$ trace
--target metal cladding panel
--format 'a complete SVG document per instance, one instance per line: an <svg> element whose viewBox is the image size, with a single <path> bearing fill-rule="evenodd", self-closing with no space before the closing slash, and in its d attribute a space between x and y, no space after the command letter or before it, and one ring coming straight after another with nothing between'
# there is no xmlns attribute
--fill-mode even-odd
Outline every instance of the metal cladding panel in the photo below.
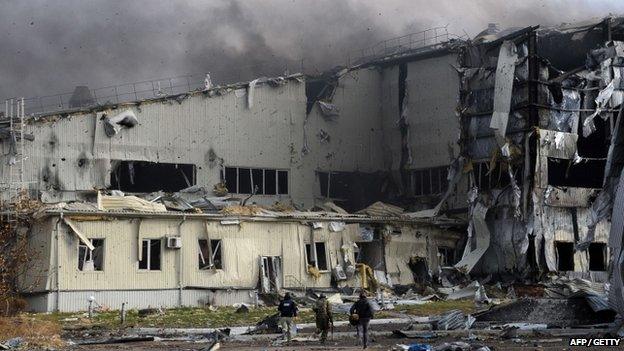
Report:
<svg viewBox="0 0 624 351"><path fill-rule="evenodd" d="M109 221L90 221L76 222L78 227L86 237L90 239L99 238L104 239L104 266L102 271L78 271L78 249L79 239L66 225L62 225L59 238L60 284L60 290L71 290L94 289L98 290L115 289L165 289L178 287L177 280L176 250L161 248L161 270L145 271L138 269L138 238L139 220L113 220ZM177 231L177 221L155 220L145 220L140 223L142 235L143 239L156 239L174 235Z"/></svg>
<svg viewBox="0 0 624 351"><path fill-rule="evenodd" d="M187 289L182 291L182 296L183 306L205 306L208 304L212 306L231 306L238 303L254 304L256 300L256 290L239 290L235 289L213 290Z"/></svg>
<svg viewBox="0 0 624 351"><path fill-rule="evenodd" d="M414 61L407 63L407 71L406 86L408 97L408 110L407 121L409 125L409 146L411 150L412 162L407 167L417 169L449 165L455 157L459 156L459 148L457 141L460 134L460 122L456 112L459 96L460 83L458 74L453 66L457 64L457 53L452 53L445 56Z"/></svg>
<svg viewBox="0 0 624 351"><path fill-rule="evenodd" d="M378 146L382 138L380 86L381 82L381 72L377 67L352 70L340 77L331 102L339 109L339 116L331 118L324 116L318 104L315 104L307 118L306 131L310 153L304 157L305 163L313 161L318 169L336 171L349 171L358 170L362 172L372 172L384 170L382 150ZM330 137L325 141L321 140L321 133L325 133Z"/></svg>
<svg viewBox="0 0 624 351"><path fill-rule="evenodd" d="M60 291L58 309L61 312L66 312L87 311L89 306L88 299L93 296L98 304L114 310L120 310L124 302L128 309L151 308L156 308L160 307L167 308L179 307L179 298L180 294L179 290L147 290L143 291L131 290L104 291L94 290L84 290L80 291ZM50 294L52 305L56 308L55 293Z"/></svg>
<svg viewBox="0 0 624 351"><path fill-rule="evenodd" d="M209 96L202 94L195 94L184 99L144 102L138 105L125 106L96 113L84 113L65 116L48 116L27 125L26 132L34 135L36 140L25 142L25 180L30 188L50 193L54 201L75 199L74 191L109 187L111 160L134 160L175 163L191 163L197 165L197 184L209 186L219 181L219 166L222 160L223 165L291 169L301 165L297 155L303 144L300 134L305 118L305 85L295 80L287 80L285 84L274 87L265 84L257 85L254 90L254 105L249 109L246 88L225 90L222 95ZM127 110L132 110L138 119L139 124L131 128L124 128L112 137L105 136L103 115L111 117ZM9 178L9 168L5 161L7 156L3 156L0 172L5 180ZM313 172L314 164L295 173ZM2 142L2 148L6 151L8 144ZM302 184L311 188L314 184Z"/></svg>
<svg viewBox="0 0 624 351"><path fill-rule="evenodd" d="M383 142L384 158L386 164L386 168L393 170L398 170L400 166L401 154L401 133L398 126L399 116L399 66L395 65L382 70L381 90Z"/></svg>
<svg viewBox="0 0 624 351"><path fill-rule="evenodd" d="M331 271L323 272L318 280L307 273L305 257L305 243L310 241L310 226L296 223L280 222L242 222L237 225L225 225L215 221L154 219L102 220L74 221L83 235L90 239L99 238L104 239L104 263L102 271L78 271L78 237L63 223L59 241L60 263L60 290L129 290L193 288L212 289L216 288L255 289L259 281L259 260L261 256L280 256L282 260L283 286L288 287L330 287ZM182 249L168 249L163 241L160 270L146 271L137 269L139 230L141 239L155 239L181 235ZM349 245L358 229L358 224L348 224L342 232L332 232L326 227L314 231L314 242L325 242L329 269L342 262L341 245ZM223 269L203 270L199 268L198 258L199 250L198 239L221 240Z"/></svg>
<svg viewBox="0 0 624 351"><path fill-rule="evenodd" d="M401 227L401 235L389 235L389 241L384 245L385 253L386 270L393 284L398 284L405 285L414 283L414 278L413 273L408 265L412 257L420 257L427 258L428 268L432 269L431 264L428 258L429 249L428 244L429 241L427 237L422 235L416 230L410 227Z"/></svg>
<svg viewBox="0 0 624 351"><path fill-rule="evenodd" d="M88 299L94 296L96 304L115 310L120 310L124 302L127 309L155 308L159 307L166 308L173 308L180 307L180 297L181 295L182 306L199 307L209 304L215 306L230 306L236 303L242 303L253 304L256 300L254 290L244 290L226 289L214 290L188 289L182 290L174 289L172 290L132 290L100 291L96 290L70 291L61 291L58 295L58 307L57 303L57 293L53 292L27 297L29 311L36 312L52 312L56 311L63 312L72 312L87 311L89 306Z"/></svg>
<svg viewBox="0 0 624 351"><path fill-rule="evenodd" d="M51 218L37 221L31 228L28 233L28 253L31 259L26 269L25 274L20 274L18 283L21 291L29 293L45 291L55 286L55 269L53 264L56 256L55 252L54 229L56 220Z"/></svg>

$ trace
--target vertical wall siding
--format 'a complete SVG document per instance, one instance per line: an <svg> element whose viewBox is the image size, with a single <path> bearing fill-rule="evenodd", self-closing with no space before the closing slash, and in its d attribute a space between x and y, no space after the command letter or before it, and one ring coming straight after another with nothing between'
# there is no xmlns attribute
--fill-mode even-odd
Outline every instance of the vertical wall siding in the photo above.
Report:
<svg viewBox="0 0 624 351"><path fill-rule="evenodd" d="M163 248L161 271L139 271L137 266L138 254L137 240L139 224L137 220L90 221L78 222L78 226L88 238L105 238L104 270L97 272L83 272L78 270L78 239L64 224L60 240L61 290L173 289L181 287L218 288L226 287L254 289L259 285L259 256L282 256L284 287L330 287L331 275L328 271L317 280L307 274L305 260L305 244L310 238L310 226L296 223L276 222L267 223L257 222L243 222L239 225L223 225L218 222L208 222L207 229L204 221L196 220L183 221L156 219L143 219L141 223L142 238L161 238L181 234L183 244L181 250ZM331 232L326 228L314 230L314 240L326 242L328 263L332 267L342 262L340 247L351 243L358 230L358 225L348 225L343 232ZM222 240L222 257L224 264L223 270L200 270L198 264L198 239L209 238ZM178 264L178 255L182 255L182 265Z"/></svg>
<svg viewBox="0 0 624 351"><path fill-rule="evenodd" d="M52 117L27 125L27 132L36 136L34 141L25 143L25 180L31 182L30 187L45 192L43 199L47 201L70 200L75 198L74 190L89 190L108 187L111 160L137 160L176 163L192 163L196 165L198 184L210 187L220 180L219 164L239 166L292 169L292 172L307 172L294 166L300 160L293 156L293 150L300 150L303 140L290 131L294 129L302 129L305 116L305 84L290 79L286 84L276 87L262 85L256 86L253 109L248 108L245 88L212 97L196 94L182 101L149 102L139 106L125 107L100 113L77 114L64 117ZM105 135L102 121L103 113L112 116L127 109L133 110L140 122L136 127L127 129L110 138ZM0 170L3 177L8 177L9 168L3 155ZM211 151L218 156L216 160L210 160ZM291 179L298 179L298 175L291 175Z"/></svg>

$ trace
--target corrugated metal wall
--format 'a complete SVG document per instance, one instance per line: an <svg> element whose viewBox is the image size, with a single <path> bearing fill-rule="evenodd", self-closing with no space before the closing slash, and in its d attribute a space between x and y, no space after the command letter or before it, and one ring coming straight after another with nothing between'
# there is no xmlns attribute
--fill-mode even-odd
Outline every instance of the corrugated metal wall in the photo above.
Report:
<svg viewBox="0 0 624 351"><path fill-rule="evenodd" d="M259 256L282 256L284 287L330 287L331 272L323 272L319 281L307 274L305 260L305 243L310 241L310 226L296 223L278 222L243 222L239 225L223 225L218 222L207 222L196 220L181 221L158 219L132 220L88 221L78 222L78 226L88 238L105 238L104 271L85 272L78 270L78 238L63 224L60 238L60 290L174 289L181 287L222 288L226 287L254 289L259 285ZM157 271L137 270L139 221L142 238L161 238L177 235L182 237L183 246L179 250L162 248L161 269ZM314 230L314 240L326 242L328 262L331 268L342 261L340 247L344 244L349 245L358 234L358 225L347 225L343 232L330 232L327 227ZM200 270L198 260L198 239L209 238L222 240L223 270ZM182 255L182 265L180 265L178 255Z"/></svg>
<svg viewBox="0 0 624 351"><path fill-rule="evenodd" d="M25 143L26 168L25 180L33 183L30 187L47 192L42 198L49 201L75 198L74 190L89 190L108 187L111 160L138 160L175 163L191 163L197 165L197 183L211 188L219 179L219 164L224 165L289 169L295 173L309 171L301 168L300 152L303 139L295 132L303 128L306 101L304 84L296 80L288 80L286 84L276 87L261 84L255 88L254 107L248 108L245 88L210 97L198 93L182 101L147 102L139 106L128 107L138 116L139 124L133 128L125 129L111 138L105 136L101 113L76 115L65 117L50 117L27 126L27 132L35 135L35 141ZM0 168L0 176L8 177L8 168L4 159ZM112 116L127 109L104 111L107 115ZM298 174L291 174L291 182L298 179ZM217 159L209 160L212 152L216 155ZM307 185L294 183L291 188ZM272 201L280 199L273 196ZM7 142L2 147L6 149Z"/></svg>

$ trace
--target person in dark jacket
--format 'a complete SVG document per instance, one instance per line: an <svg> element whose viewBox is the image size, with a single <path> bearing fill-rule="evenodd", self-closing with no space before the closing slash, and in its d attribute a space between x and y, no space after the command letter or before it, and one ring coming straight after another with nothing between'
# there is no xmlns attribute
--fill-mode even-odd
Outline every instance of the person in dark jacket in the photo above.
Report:
<svg viewBox="0 0 624 351"><path fill-rule="evenodd" d="M280 323L283 333L285 333L289 343L291 340L291 331L293 322L293 318L297 316L298 309L296 303L292 299L289 293L286 293L283 300L279 303L278 310L280 314Z"/></svg>
<svg viewBox="0 0 624 351"><path fill-rule="evenodd" d="M366 349L368 345L368 329L370 321L373 317L373 310L364 292L361 292L358 301L354 303L350 310L350 313L354 319L357 314L358 326L358 333L360 325L362 328L362 334L363 348Z"/></svg>

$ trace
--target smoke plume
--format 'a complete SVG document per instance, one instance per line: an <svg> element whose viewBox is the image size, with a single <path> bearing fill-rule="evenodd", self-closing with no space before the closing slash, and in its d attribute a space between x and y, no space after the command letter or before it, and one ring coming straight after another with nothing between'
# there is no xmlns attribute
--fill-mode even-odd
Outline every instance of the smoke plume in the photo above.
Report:
<svg viewBox="0 0 624 351"><path fill-rule="evenodd" d="M29 97L67 92L77 85L96 87L178 75L195 74L199 77L209 71L216 82L246 80L256 76L300 71L317 72L344 63L348 52L372 45L380 40L437 26L447 25L450 32L473 36L492 22L504 27L571 22L623 12L624 1L577 0L557 1L442 0L438 1L392 0L257 0L208 1L204 0L168 1L136 0L130 1L44 0L16 1L3 1L0 22L0 97L23 96Z"/></svg>

